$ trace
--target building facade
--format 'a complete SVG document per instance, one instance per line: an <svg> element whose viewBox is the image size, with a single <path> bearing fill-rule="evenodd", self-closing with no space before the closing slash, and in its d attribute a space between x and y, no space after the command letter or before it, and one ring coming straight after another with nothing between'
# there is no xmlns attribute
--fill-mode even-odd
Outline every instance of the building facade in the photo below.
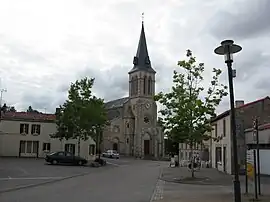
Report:
<svg viewBox="0 0 270 202"><path fill-rule="evenodd" d="M154 100L155 90L155 71L152 67L148 52L145 35L144 24L142 23L140 38L136 55L133 60L133 68L128 72L129 76L127 82L129 86L129 96L108 102L105 104L108 111L108 117L111 124L104 130L102 148L104 150L111 149L116 150L123 155L139 157L140 158L161 158L164 153L164 138L163 133L157 122L157 106Z"/></svg>
<svg viewBox="0 0 270 202"><path fill-rule="evenodd" d="M260 173L263 175L270 175L270 123L265 123L267 124L260 125L258 128L258 135L259 139L258 144L260 155ZM257 147L256 132L255 134L253 128L250 128L245 130L245 135L247 147L249 149L257 149Z"/></svg>
<svg viewBox="0 0 270 202"><path fill-rule="evenodd" d="M233 156L232 139L230 119L230 110L229 109L211 120L212 127L213 125L212 135L210 151L210 156L212 164L211 166L219 170L230 174L234 174ZM264 98L250 103L244 104L244 101L236 101L235 105L236 109L236 132L238 152L238 162L240 169L244 169L246 153L246 147L245 130L252 127L254 118L257 117L259 120L259 125L262 125L266 123L270 122L270 97ZM214 141L212 138L218 139L218 141Z"/></svg>
<svg viewBox="0 0 270 202"><path fill-rule="evenodd" d="M91 138L87 141L82 141L80 145L80 152L78 152L78 140L63 140L61 141L57 139L51 138L50 135L56 133L55 115L51 114L32 113L24 112L8 112L2 115L0 125L0 156L11 157L44 157L47 153L57 151L67 151L71 152L76 155L81 154L79 155L90 160L95 157L95 142Z"/></svg>

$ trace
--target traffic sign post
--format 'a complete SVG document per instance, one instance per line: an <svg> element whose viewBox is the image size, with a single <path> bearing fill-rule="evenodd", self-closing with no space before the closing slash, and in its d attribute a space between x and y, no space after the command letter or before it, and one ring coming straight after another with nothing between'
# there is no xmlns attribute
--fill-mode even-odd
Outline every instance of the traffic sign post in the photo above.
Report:
<svg viewBox="0 0 270 202"><path fill-rule="evenodd" d="M257 168L256 177L258 185L258 192L260 196L261 194L261 190L260 173L260 157L259 140L259 130L258 126L259 126L258 122L258 118L256 117L253 122L253 134L254 140L256 143L256 150L257 154L256 152L257 157L256 160L257 158L256 164L257 162Z"/></svg>

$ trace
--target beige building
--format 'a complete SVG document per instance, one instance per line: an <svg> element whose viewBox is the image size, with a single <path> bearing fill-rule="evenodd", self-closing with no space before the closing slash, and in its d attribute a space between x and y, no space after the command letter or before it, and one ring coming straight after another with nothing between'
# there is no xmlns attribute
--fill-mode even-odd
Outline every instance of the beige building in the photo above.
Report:
<svg viewBox="0 0 270 202"><path fill-rule="evenodd" d="M106 103L106 107L108 111L108 115L111 125L104 130L103 137L103 143L102 148L103 150L112 149L117 150L120 154L142 158L159 158L163 156L164 152L164 138L162 130L157 124L157 106L153 98L155 94L155 70L152 68L150 59L148 53L144 29L144 25L142 24L141 33L137 53L133 61L133 67L129 72L129 76L127 79L127 85L129 85L129 96L115 100Z"/></svg>
<svg viewBox="0 0 270 202"><path fill-rule="evenodd" d="M233 156L232 139L230 119L230 109L217 116L210 121L213 127L212 134L211 134L213 138L218 139L218 141L211 140L209 144L210 146L210 157L213 168L216 168L220 171L232 174L234 173ZM238 152L238 162L240 169L244 169L246 152L246 146L247 142L246 137L245 130L253 126L253 121L255 117L259 117L259 126L270 122L270 97L266 97L246 104L244 104L244 101L236 101L235 105L236 119L236 133Z"/></svg>
<svg viewBox="0 0 270 202"><path fill-rule="evenodd" d="M13 157L44 157L48 152L59 151L69 151L78 156L78 144L77 140L61 140L51 138L50 135L56 133L55 115L51 114L30 113L24 112L8 112L2 115L0 125L0 156ZM84 157L88 159L92 159L95 154L95 143L92 139L88 139L90 140L81 142L80 151L80 156Z"/></svg>

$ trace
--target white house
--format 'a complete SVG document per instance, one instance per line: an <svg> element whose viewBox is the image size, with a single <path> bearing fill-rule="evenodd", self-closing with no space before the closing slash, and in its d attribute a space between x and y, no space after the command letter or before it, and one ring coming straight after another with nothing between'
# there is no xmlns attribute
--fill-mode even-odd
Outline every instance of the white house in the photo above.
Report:
<svg viewBox="0 0 270 202"><path fill-rule="evenodd" d="M56 133L55 115L53 114L30 113L26 112L8 112L2 115L0 125L0 156L11 157L43 157L46 153L54 151L61 151L63 150L71 152L76 155L78 155L78 140L63 140L61 141L57 139L51 138L50 135ZM80 156L90 159L94 158L95 154L95 142L91 138L86 141L81 141L80 148Z"/></svg>

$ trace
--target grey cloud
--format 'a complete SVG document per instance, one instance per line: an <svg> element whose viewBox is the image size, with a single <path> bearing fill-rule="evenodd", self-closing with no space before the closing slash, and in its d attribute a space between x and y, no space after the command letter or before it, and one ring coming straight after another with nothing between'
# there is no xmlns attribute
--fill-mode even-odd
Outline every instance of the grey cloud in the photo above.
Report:
<svg viewBox="0 0 270 202"><path fill-rule="evenodd" d="M27 93L22 96L22 100L23 106L19 106L25 110L29 107L27 106L32 106L32 108L42 112L44 112L46 108L46 112L48 113L53 113L55 112L55 108L60 105L64 102L66 98L66 94L65 93L57 94L57 97L54 97L50 95L38 95Z"/></svg>
<svg viewBox="0 0 270 202"><path fill-rule="evenodd" d="M270 30L270 25L269 21L270 17L270 0L244 0L246 1L236 2L235 1L227 8L230 9L231 7L236 8L241 12L235 12L233 13L226 10L220 10L209 20L210 24L210 31L215 37L220 38L232 37L236 39L252 38L265 33Z"/></svg>
<svg viewBox="0 0 270 202"><path fill-rule="evenodd" d="M256 78L258 76L260 76L263 69L267 68L268 65L270 61L270 58L267 56L263 55L263 52L259 50L255 50L257 51L251 51L247 53L240 53L243 54L243 55L237 59L235 66L235 67L237 71L237 80L238 82L242 82Z"/></svg>
<svg viewBox="0 0 270 202"><path fill-rule="evenodd" d="M82 72L78 73L81 75L88 76L92 78L95 78L95 83L93 89L95 93L97 93L98 96L104 98L106 102L107 101L125 96L128 92L129 84L128 75L128 71L132 68L128 66L122 66L118 65L120 66L115 66L108 70L101 71L99 70L87 69L87 68Z"/></svg>
<svg viewBox="0 0 270 202"><path fill-rule="evenodd" d="M19 60L16 62L24 63L28 62L33 63L43 63L43 64L48 62L46 58L41 54L37 53L36 51L31 49L31 47L29 47L20 43L16 43L7 37L6 37L2 35L0 39L0 43L2 39L3 41L0 46L6 51L1 53L7 57L11 55L13 56L10 61L11 63L14 62L14 58L15 59Z"/></svg>
<svg viewBox="0 0 270 202"><path fill-rule="evenodd" d="M255 90L259 90L267 92L267 94L270 94L270 81L269 76L264 76L266 77L260 78L260 79L256 81L254 87L257 89Z"/></svg>

